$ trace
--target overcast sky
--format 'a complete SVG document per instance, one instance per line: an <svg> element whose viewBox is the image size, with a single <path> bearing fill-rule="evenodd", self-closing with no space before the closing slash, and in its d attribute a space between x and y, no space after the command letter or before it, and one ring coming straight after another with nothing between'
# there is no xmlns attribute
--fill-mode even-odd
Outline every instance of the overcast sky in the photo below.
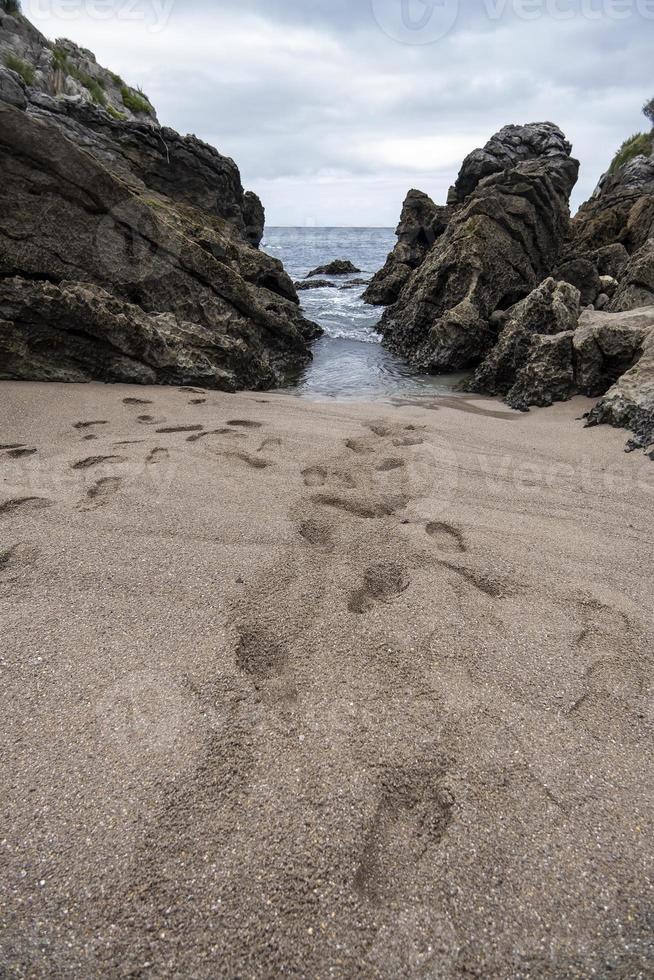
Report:
<svg viewBox="0 0 654 980"><path fill-rule="evenodd" d="M587 199L623 139L647 125L639 109L654 88L651 70L654 29L654 0L91 0L22 0L25 13L50 38L65 36L93 50L99 61L146 91L156 106L161 122L210 142L238 162L245 186L261 194L269 225L396 225L405 191L415 186L442 203L465 155L506 124L551 119L563 128L583 166L573 205Z"/></svg>

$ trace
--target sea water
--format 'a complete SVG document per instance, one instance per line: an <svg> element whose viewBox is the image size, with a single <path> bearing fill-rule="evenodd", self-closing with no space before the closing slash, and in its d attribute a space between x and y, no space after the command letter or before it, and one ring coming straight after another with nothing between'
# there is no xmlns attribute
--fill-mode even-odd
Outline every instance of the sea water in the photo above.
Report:
<svg viewBox="0 0 654 980"><path fill-rule="evenodd" d="M421 375L403 360L383 348L376 328L384 308L364 304L362 297L366 285L347 288L351 279L369 279L384 263L396 240L392 228L307 228L271 227L266 229L261 249L282 261L293 280L303 280L312 269L336 259L349 259L362 273L350 276L326 277L334 286L298 292L304 314L323 328L325 334L312 345L313 360L299 376L289 381L288 388L303 397L371 400L449 394L464 375Z"/></svg>

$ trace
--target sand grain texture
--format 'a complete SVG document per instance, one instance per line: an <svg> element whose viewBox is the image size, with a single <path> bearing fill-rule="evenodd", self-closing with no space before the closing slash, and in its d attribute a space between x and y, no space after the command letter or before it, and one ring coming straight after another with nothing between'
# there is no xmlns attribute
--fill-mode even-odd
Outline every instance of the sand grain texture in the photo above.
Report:
<svg viewBox="0 0 654 980"><path fill-rule="evenodd" d="M21 977L523 977L652 976L653 957L652 620L654 466L641 456L623 454L624 433L605 428L584 431L575 419L588 407L585 399L520 416L482 399L397 405L315 404L281 395L205 395L202 439L184 437L198 421L187 392L172 389L1 383L2 443L38 448L32 457L0 459L0 590L4 711L0 974ZM81 466L79 427L96 418L93 466ZM144 428L133 409L146 400L165 427Z"/></svg>

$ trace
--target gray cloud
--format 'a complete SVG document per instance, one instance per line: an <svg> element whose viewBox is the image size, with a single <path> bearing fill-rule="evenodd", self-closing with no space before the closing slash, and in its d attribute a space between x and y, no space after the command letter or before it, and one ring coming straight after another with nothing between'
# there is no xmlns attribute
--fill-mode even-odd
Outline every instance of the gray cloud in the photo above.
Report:
<svg viewBox="0 0 654 980"><path fill-rule="evenodd" d="M405 190L414 185L443 200L463 156L506 123L550 119L564 128L583 166L574 204L586 199L622 140L646 124L639 110L649 92L650 38L654 21L654 0L526 0L440 0L404 0L408 27L403 26L401 0L210 0L173 3L169 20L152 31L152 16L127 23L121 13L121 0L114 0L115 17L101 22L92 16L92 0L80 0L79 16L58 24L52 0L25 0L28 14L51 36L64 34L95 50L100 60L146 88L157 105L161 120L185 132L194 132L237 160L245 183L263 194L271 223L395 224ZM448 7L457 14L454 27L433 43L416 44L447 24ZM153 0L138 0L143 11Z"/></svg>

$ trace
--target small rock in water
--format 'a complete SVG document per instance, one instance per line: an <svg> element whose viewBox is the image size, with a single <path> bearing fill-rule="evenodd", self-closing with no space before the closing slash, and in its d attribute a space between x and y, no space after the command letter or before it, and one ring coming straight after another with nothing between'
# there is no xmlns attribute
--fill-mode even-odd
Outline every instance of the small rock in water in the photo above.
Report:
<svg viewBox="0 0 654 980"><path fill-rule="evenodd" d="M307 279L317 276L334 275L343 275L356 274L362 271L356 267L348 260L336 260L321 267L320 266L308 273Z"/></svg>

